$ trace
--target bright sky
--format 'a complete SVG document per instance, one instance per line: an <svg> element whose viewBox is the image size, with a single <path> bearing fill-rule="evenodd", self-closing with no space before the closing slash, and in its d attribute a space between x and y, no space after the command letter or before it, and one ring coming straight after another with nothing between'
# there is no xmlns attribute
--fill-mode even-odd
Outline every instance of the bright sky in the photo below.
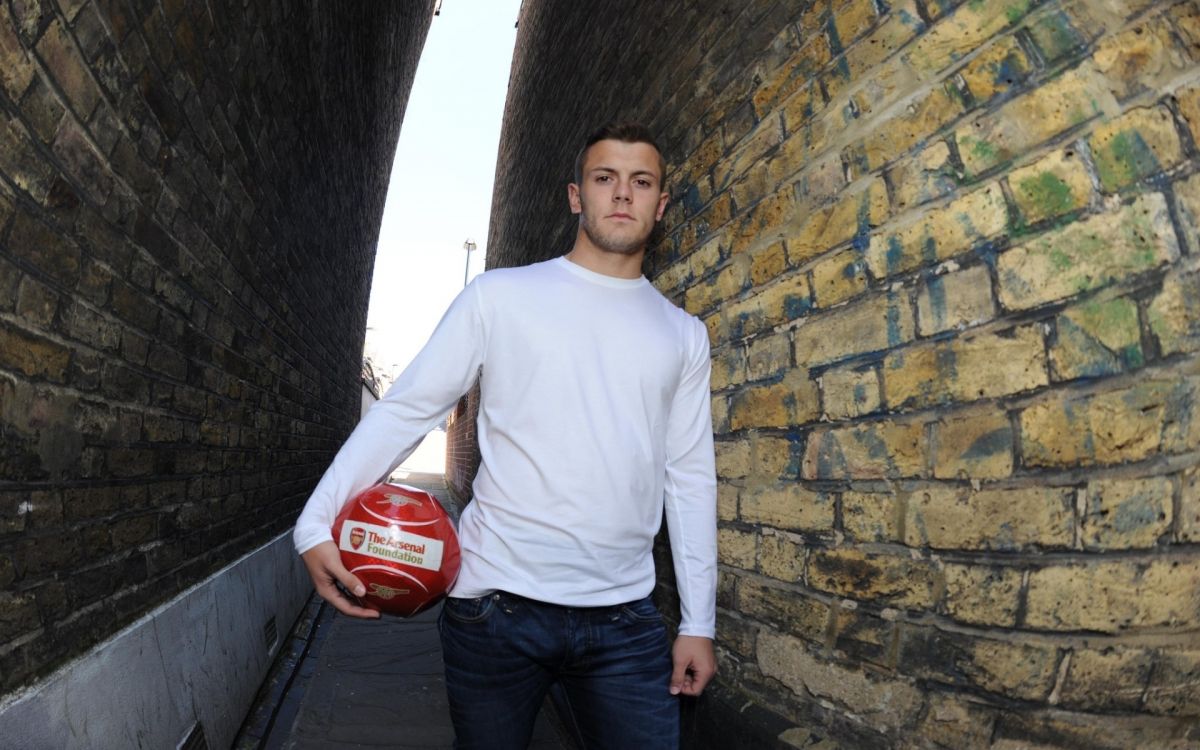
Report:
<svg viewBox="0 0 1200 750"><path fill-rule="evenodd" d="M469 278L483 271L495 164L520 0L444 0L440 15L433 18L406 109L381 226L368 318L367 351L383 373L398 374L422 347L449 304L463 286L467 259L464 241L473 238L478 248L470 254Z"/></svg>

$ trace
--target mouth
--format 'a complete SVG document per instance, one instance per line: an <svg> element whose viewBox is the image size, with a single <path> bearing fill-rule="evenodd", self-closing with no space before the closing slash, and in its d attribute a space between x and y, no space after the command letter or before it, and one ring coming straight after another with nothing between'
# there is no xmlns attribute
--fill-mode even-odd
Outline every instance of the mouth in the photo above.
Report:
<svg viewBox="0 0 1200 750"><path fill-rule="evenodd" d="M607 218L614 218L618 219L631 220L634 218L632 215L620 212L609 214Z"/></svg>

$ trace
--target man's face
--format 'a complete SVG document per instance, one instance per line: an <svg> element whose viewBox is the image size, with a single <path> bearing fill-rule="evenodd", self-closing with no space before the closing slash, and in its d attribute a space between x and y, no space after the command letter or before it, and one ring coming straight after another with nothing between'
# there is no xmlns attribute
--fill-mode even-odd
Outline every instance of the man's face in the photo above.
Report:
<svg viewBox="0 0 1200 750"><path fill-rule="evenodd" d="M642 250L655 224L662 216L668 196L662 192L659 155L654 147L646 143L630 143L614 140L602 140L590 146L585 155L581 184L567 186L571 212L580 215L580 226L592 244L603 251L630 255Z"/></svg>

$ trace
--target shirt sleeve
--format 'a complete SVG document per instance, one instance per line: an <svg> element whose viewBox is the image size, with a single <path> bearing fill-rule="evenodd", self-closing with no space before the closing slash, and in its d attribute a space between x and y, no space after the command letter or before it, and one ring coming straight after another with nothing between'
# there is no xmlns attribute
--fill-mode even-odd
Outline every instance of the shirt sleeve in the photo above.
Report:
<svg viewBox="0 0 1200 750"><path fill-rule="evenodd" d="M332 540L331 526L344 503L363 490L383 480L412 452L427 433L443 418L474 383L483 360L487 336L480 289L481 275L457 296L420 352L379 401L372 405L341 448L309 498L296 523L293 538L296 550L301 554L322 542Z"/></svg>
<svg viewBox="0 0 1200 750"><path fill-rule="evenodd" d="M672 403L668 419L665 488L665 508L668 531L681 606L680 634L712 638L715 634L715 603L717 578L716 511L716 479L711 410L710 374L711 365L707 333L701 321L693 319L691 356Z"/></svg>

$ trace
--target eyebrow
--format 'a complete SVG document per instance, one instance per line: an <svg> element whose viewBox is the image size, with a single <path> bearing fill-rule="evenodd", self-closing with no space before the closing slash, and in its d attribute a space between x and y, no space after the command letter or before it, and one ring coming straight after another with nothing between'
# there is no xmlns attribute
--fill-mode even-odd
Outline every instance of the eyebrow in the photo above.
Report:
<svg viewBox="0 0 1200 750"><path fill-rule="evenodd" d="M615 174L619 171L615 168L601 165L592 168L588 170L588 174L592 174L598 172L611 173ZM650 170L637 170L631 173L631 176L641 176L643 175L652 177L657 181L659 178L657 174Z"/></svg>

